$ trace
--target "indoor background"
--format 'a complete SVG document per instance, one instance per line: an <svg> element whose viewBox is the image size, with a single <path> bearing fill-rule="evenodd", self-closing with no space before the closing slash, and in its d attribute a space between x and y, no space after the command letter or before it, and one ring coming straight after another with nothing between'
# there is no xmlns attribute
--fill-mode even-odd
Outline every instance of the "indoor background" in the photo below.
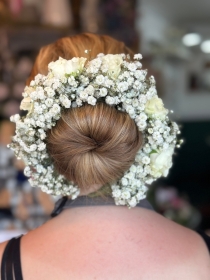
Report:
<svg viewBox="0 0 210 280"><path fill-rule="evenodd" d="M157 181L150 189L148 197L156 211L170 219L192 229L200 228L206 230L210 229L210 11L210 0L202 0L198 2L186 0L62 0L0 0L0 242L22 232L26 232L42 224L48 219L56 199L43 193L39 189L31 188L22 171L24 167L22 163L15 160L13 153L5 146L11 141L11 137L14 133L14 125L8 121L11 114L18 113L26 78L29 74L39 48L54 41L58 38L84 32L90 32L100 34L107 34L125 42L133 51L143 53L143 67L148 69L148 73L155 76L159 95L163 100L166 107L175 112L170 116L179 123L184 141L182 147L176 151L174 158L174 164L168 177Z"/></svg>

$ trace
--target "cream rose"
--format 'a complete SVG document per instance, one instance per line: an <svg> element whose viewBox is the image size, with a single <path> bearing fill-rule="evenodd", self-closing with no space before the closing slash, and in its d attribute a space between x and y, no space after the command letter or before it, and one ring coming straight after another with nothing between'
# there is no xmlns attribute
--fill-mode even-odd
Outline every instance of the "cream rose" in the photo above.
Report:
<svg viewBox="0 0 210 280"><path fill-rule="evenodd" d="M78 73L77 72L79 71L80 73L83 69L86 61L86 58L80 57L82 58L76 57L73 58L73 59L66 61L65 66L65 70L66 74Z"/></svg>
<svg viewBox="0 0 210 280"><path fill-rule="evenodd" d="M65 76L65 68L66 60L60 57L58 58L60 59L55 62L51 62L48 66L49 70L51 70L54 76L59 78L63 78L61 77Z"/></svg>
<svg viewBox="0 0 210 280"><path fill-rule="evenodd" d="M35 89L32 87L26 86L24 89L24 91L22 95L24 96L22 97L26 97L30 96L31 93L34 92Z"/></svg>
<svg viewBox="0 0 210 280"><path fill-rule="evenodd" d="M109 55L104 56L102 62L102 68L105 63L107 68L107 72L110 77L110 78L115 79L118 77L121 70L121 65L123 61L122 57L121 55L117 55L107 54Z"/></svg>
<svg viewBox="0 0 210 280"><path fill-rule="evenodd" d="M65 74L71 74L81 72L84 67L84 66L86 59L87 58L80 57L82 58L76 57L72 58L74 59L68 60L64 59L60 57L58 58L60 59L55 62L51 62L48 66L48 67L52 72L55 77L61 78L65 77Z"/></svg>
<svg viewBox="0 0 210 280"><path fill-rule="evenodd" d="M30 97L26 97L21 101L20 108L21 110L25 110L30 112L29 113L32 111L33 107L33 102L32 104L31 99Z"/></svg>
<svg viewBox="0 0 210 280"><path fill-rule="evenodd" d="M162 176L166 177L168 174L170 167L171 169L172 163L172 156L174 151L175 150L171 147L166 150L160 151L162 152L152 153L150 156L150 164L151 172L154 177L158 178Z"/></svg>
<svg viewBox="0 0 210 280"><path fill-rule="evenodd" d="M146 102L145 107L145 112L149 115L153 115L154 113L155 117L156 117L160 119L164 119L167 114L168 114L168 110L164 108L164 105L161 99L156 96Z"/></svg>

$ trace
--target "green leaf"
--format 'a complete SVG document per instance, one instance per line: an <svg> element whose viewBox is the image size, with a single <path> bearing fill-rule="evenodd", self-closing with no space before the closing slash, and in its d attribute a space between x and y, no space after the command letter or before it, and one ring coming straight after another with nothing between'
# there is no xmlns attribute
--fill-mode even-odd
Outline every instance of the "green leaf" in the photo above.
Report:
<svg viewBox="0 0 210 280"><path fill-rule="evenodd" d="M158 151L153 149L149 154L150 154L150 155L154 153L158 153Z"/></svg>

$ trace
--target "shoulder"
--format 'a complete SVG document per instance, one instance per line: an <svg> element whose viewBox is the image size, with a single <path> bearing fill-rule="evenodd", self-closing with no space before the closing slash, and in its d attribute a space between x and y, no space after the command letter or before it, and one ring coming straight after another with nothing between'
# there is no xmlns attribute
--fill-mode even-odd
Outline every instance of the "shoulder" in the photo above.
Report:
<svg viewBox="0 0 210 280"><path fill-rule="evenodd" d="M175 248L176 246L185 244L183 251L187 252L188 249L191 252L198 249L198 248L209 257L209 253L206 245L202 237L196 232L190 229L180 225L168 219L157 213L152 211L144 210L144 213L141 213L143 221L143 224L148 230L150 237L155 234L155 238L164 241L164 243L170 242Z"/></svg>
<svg viewBox="0 0 210 280"><path fill-rule="evenodd" d="M165 276L160 279L168 279L169 275L172 279L176 279L177 275L180 276L179 279L200 279L205 280L209 279L210 271L210 261L208 249L202 238L195 232L169 220L153 211L141 208L130 209L109 207L110 208L97 208L87 209L84 213L84 208L76 211L82 211L81 221L82 227L80 243L84 249L87 244L88 239L89 247L96 249L90 251L94 260L98 258L97 252L100 251L104 258L107 262L111 261L110 253L120 269L123 260L132 267L134 271L139 269L139 264L141 267L141 272L146 275L148 273L160 275L164 272ZM78 237L78 222L75 229L76 233L72 235ZM75 244L73 238L71 248ZM86 240L83 235L85 231ZM95 242L100 239L100 243Z"/></svg>
<svg viewBox="0 0 210 280"><path fill-rule="evenodd" d="M104 279L108 279L110 269L118 275L123 273L128 276L124 279L137 279L136 275L142 274L145 279L154 279L153 276L156 275L158 279L175 279L208 280L210 273L210 260L208 251L204 242L198 234L171 221L152 211L144 209L117 209L113 207L101 208L92 207L87 209L73 209L69 212L67 211L38 228L24 236L22 244L22 253L23 272L26 276L33 274L34 269L38 264L40 275L45 275L51 271L51 275L50 279L54 279L58 272L58 266L60 267L59 272L62 271L62 279L68 279L73 270L76 274L81 274L81 267L86 264L83 273L85 275L93 275L96 271L105 273ZM0 256L2 256L6 243L0 244ZM132 271L133 278L129 277ZM114 279L123 279L119 277Z"/></svg>
<svg viewBox="0 0 210 280"><path fill-rule="evenodd" d="M145 214L145 219L147 220L146 225L147 229L151 228L152 230L148 232L149 238L150 240L154 239L153 245L155 246L158 257L162 258L163 263L169 263L168 267L171 268L179 267L179 271L185 276L189 278L186 279L209 279L210 271L210 257L208 249L202 237L194 231L191 230L171 221L156 213L148 210ZM194 276L191 278L190 278L192 274Z"/></svg>

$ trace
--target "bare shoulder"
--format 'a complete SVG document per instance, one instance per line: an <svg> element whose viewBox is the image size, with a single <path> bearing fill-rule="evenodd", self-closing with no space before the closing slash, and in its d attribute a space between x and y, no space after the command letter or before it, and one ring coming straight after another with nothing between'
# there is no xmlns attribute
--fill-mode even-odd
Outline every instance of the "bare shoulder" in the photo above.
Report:
<svg viewBox="0 0 210 280"><path fill-rule="evenodd" d="M153 233L151 232L155 232L155 241L157 245L158 252L159 258L163 253L163 260L166 256L171 259L173 264L177 263L180 271L184 276L189 277L194 276L186 279L209 279L210 271L210 257L208 249L204 241L201 236L194 231L191 230L171 221L156 213L151 211L146 211L145 216L148 222L147 227L157 229L154 231L149 231L150 239L154 238ZM177 266L171 266L175 268ZM187 272L187 267L189 268ZM171 269L170 265L168 266Z"/></svg>
<svg viewBox="0 0 210 280"><path fill-rule="evenodd" d="M198 234L171 221L152 211L144 209L119 209L114 207L100 208L93 207L86 209L80 208L65 212L47 223L24 236L21 245L22 250L21 259L23 274L26 279L63 279L95 279L94 276L98 279L149 279L159 279L163 280L174 279L209 280L210 270L210 260L208 251L204 242ZM5 248L6 243L0 245L0 256ZM111 274L114 278L108 278ZM90 278L86 277L90 274Z"/></svg>

